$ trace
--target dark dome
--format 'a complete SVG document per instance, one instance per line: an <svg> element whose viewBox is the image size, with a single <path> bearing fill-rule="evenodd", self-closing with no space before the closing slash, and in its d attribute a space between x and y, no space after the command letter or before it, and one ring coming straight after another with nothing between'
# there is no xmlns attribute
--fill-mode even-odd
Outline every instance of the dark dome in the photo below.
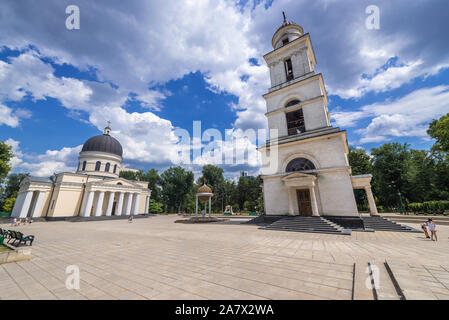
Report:
<svg viewBox="0 0 449 320"><path fill-rule="evenodd" d="M84 144L81 152L88 151L95 151L109 153L117 155L122 157L123 151L122 147L119 141L107 134L103 134L101 135L95 136L88 139Z"/></svg>

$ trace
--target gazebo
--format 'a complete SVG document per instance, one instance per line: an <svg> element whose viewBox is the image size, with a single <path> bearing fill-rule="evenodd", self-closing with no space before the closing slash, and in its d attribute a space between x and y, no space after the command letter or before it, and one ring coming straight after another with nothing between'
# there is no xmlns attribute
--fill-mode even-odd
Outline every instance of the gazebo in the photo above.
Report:
<svg viewBox="0 0 449 320"><path fill-rule="evenodd" d="M205 204L205 210L203 216L204 217L206 212L207 200L209 203L209 219L211 216L211 199L213 195L211 188L206 185L205 180L204 183L200 188L198 188L196 196L196 217L198 217L198 200L203 201Z"/></svg>

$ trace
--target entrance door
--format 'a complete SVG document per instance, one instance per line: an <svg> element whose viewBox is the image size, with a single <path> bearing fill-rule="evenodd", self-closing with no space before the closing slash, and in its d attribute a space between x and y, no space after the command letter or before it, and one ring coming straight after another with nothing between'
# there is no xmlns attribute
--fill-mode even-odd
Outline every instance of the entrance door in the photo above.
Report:
<svg viewBox="0 0 449 320"><path fill-rule="evenodd" d="M299 210L299 215L302 216L312 216L312 210L310 196L310 191L307 189L299 189L301 190L296 190L297 195L297 199Z"/></svg>

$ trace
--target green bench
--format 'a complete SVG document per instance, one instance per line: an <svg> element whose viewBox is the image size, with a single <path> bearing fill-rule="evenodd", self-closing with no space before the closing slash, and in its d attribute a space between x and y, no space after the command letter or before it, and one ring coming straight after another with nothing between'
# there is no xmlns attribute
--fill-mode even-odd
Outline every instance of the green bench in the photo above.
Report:
<svg viewBox="0 0 449 320"><path fill-rule="evenodd" d="M8 230L9 234L9 238L8 243L12 242L13 245L16 246L20 246L22 243L26 245L28 241L31 247L34 240L34 235L24 236L23 233L22 233L18 231ZM16 242L18 242L18 244L16 245Z"/></svg>

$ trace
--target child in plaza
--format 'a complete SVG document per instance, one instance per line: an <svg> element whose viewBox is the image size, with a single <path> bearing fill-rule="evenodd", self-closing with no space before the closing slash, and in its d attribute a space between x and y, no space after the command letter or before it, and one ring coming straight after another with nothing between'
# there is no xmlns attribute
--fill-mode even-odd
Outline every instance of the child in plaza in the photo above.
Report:
<svg viewBox="0 0 449 320"><path fill-rule="evenodd" d="M427 223L423 223L422 225L421 223L421 227L424 232L425 235L428 240L430 237L427 230Z"/></svg>
<svg viewBox="0 0 449 320"><path fill-rule="evenodd" d="M427 223L429 230L431 233L431 239L432 241L437 241L436 229L436 225L435 224L432 220L433 219L429 218ZM435 237L435 240L434 239Z"/></svg>

